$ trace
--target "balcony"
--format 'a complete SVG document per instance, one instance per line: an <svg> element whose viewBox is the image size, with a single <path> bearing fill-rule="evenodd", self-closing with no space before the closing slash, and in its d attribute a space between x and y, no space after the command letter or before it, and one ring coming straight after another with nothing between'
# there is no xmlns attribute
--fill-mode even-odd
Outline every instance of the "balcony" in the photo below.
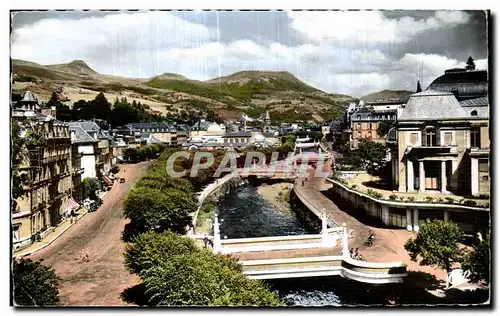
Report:
<svg viewBox="0 0 500 316"><path fill-rule="evenodd" d="M441 154L457 154L457 146L455 145L451 145L431 146L411 145L407 145L406 147L405 154L409 154L413 153L418 154L428 153Z"/></svg>
<svg viewBox="0 0 500 316"><path fill-rule="evenodd" d="M84 168L80 167L75 169L74 169L72 173L73 176L79 175L83 173L85 170Z"/></svg>

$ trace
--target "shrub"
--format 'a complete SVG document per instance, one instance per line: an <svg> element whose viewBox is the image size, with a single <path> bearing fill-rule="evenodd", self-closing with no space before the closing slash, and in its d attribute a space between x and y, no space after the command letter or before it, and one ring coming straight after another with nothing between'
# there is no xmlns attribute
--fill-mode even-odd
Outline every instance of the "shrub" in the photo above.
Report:
<svg viewBox="0 0 500 316"><path fill-rule="evenodd" d="M190 221L189 213L196 211L196 203L188 193L175 189L171 189L167 191L143 187L136 187L128 194L124 203L124 215L131 220L131 227L133 227L136 233L145 232L149 230L154 230L158 232L169 230L181 233L184 233L186 227Z"/></svg>
<svg viewBox="0 0 500 316"><path fill-rule="evenodd" d="M389 199L394 201L395 200L399 197L398 196L394 194L391 194L389 197Z"/></svg>
<svg viewBox="0 0 500 316"><path fill-rule="evenodd" d="M356 183L355 185L354 183L351 187L352 189L356 189L357 187Z"/></svg>
<svg viewBox="0 0 500 316"><path fill-rule="evenodd" d="M455 199L454 199L450 197L446 197L445 199L448 204L453 204L455 203Z"/></svg>
<svg viewBox="0 0 500 316"><path fill-rule="evenodd" d="M59 278L52 269L32 260L23 258L19 260L14 260L12 267L14 291L14 301L16 305L25 306L54 306L59 304L59 293L58 286Z"/></svg>
<svg viewBox="0 0 500 316"><path fill-rule="evenodd" d="M437 199L437 203L443 203L444 201L444 199L440 197L440 198Z"/></svg>
<svg viewBox="0 0 500 316"><path fill-rule="evenodd" d="M128 245L125 251L125 264L130 271L138 274L142 271L159 265L163 262L169 259L175 255L179 255L185 253L198 251L198 247L195 245L194 240L189 238L180 236L170 231L160 233L150 232L143 233L137 236L132 245Z"/></svg>
<svg viewBox="0 0 500 316"><path fill-rule="evenodd" d="M382 198L383 195L371 189L368 189L366 193L368 195L375 198Z"/></svg>
<svg viewBox="0 0 500 316"><path fill-rule="evenodd" d="M425 197L425 200L430 203L431 203L435 200L434 199L433 197L426 196L428 197Z"/></svg>
<svg viewBox="0 0 500 316"><path fill-rule="evenodd" d="M414 202L415 201L415 197L411 196L406 199L410 202Z"/></svg>
<svg viewBox="0 0 500 316"><path fill-rule="evenodd" d="M465 200L463 203L464 205L469 206L477 206L477 202L472 200Z"/></svg>

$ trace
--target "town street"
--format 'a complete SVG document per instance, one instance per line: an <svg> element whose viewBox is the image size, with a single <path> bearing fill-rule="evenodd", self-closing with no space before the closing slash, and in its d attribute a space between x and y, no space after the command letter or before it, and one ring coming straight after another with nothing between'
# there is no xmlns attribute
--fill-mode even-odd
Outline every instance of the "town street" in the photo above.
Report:
<svg viewBox="0 0 500 316"><path fill-rule="evenodd" d="M69 229L49 246L31 255L30 259L37 260L43 259L43 264L52 266L61 279L60 288L61 305L122 305L127 303L122 301L120 295L123 290L137 283L137 277L125 269L123 253L126 245L121 238L124 225L129 221L123 217L123 199L132 186L148 168L150 161L136 164L130 165L122 165L118 176L126 179L126 183L116 183L103 200L102 206L95 212L89 213ZM82 253L84 249L89 254L89 262L82 261Z"/></svg>

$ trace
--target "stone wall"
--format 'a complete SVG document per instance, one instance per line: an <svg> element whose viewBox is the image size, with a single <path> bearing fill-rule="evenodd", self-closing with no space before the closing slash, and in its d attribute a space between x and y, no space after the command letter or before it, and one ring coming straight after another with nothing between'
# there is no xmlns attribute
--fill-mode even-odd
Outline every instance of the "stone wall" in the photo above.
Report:
<svg viewBox="0 0 500 316"><path fill-rule="evenodd" d="M420 226L424 224L427 219L450 220L457 223L465 233L474 234L478 231L489 230L489 209L462 205L453 205L441 204L401 202L385 200L380 200L359 192L352 190L341 184L330 179L326 179L332 184L332 187L326 195L333 199L338 206L357 218L364 217L378 222L387 227L391 227L406 228L407 230L418 231Z"/></svg>

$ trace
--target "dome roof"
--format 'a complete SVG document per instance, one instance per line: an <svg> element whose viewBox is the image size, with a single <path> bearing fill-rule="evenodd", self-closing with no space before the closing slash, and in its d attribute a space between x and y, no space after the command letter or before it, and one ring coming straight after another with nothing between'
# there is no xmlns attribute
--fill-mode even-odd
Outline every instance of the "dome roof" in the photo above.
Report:
<svg viewBox="0 0 500 316"><path fill-rule="evenodd" d="M21 100L18 102L27 103L37 103L37 100L33 93L30 91L25 91L22 95Z"/></svg>
<svg viewBox="0 0 500 316"><path fill-rule="evenodd" d="M464 69L449 69L442 75L434 80L426 90L433 90L454 93L457 97L457 99L462 100L478 97L487 96L488 92L488 74L486 70L467 71Z"/></svg>

